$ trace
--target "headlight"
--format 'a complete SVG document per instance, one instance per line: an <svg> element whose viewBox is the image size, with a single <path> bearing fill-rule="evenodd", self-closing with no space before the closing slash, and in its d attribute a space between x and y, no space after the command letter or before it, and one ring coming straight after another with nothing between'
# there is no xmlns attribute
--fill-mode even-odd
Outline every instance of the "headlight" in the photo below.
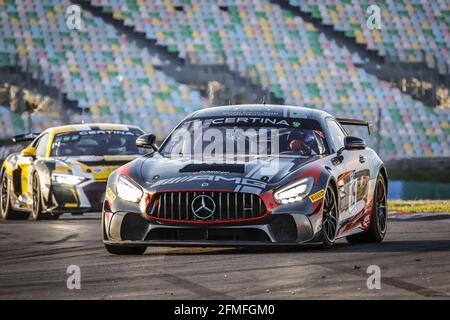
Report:
<svg viewBox="0 0 450 320"><path fill-rule="evenodd" d="M85 180L86 178L78 176L68 174L56 173L52 173L51 177L53 182L55 182L59 184L63 184L74 185L78 184Z"/></svg>
<svg viewBox="0 0 450 320"><path fill-rule="evenodd" d="M133 183L130 179L123 176L120 176L118 180L117 187L116 186L117 194L123 200L132 202L137 203L142 199L143 193L142 189Z"/></svg>
<svg viewBox="0 0 450 320"><path fill-rule="evenodd" d="M300 201L306 196L308 195L312 188L314 179L311 177L307 177L295 182L290 184L274 192L274 197L278 203L285 204Z"/></svg>

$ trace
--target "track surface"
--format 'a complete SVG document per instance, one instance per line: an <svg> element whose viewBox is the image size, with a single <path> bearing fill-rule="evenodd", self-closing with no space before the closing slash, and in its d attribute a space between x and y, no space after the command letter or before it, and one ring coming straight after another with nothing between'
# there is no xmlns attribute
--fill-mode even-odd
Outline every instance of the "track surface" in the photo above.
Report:
<svg viewBox="0 0 450 320"><path fill-rule="evenodd" d="M333 249L303 248L256 250L217 248L149 248L144 256L116 256L108 254L100 241L98 213L83 217L62 216L59 221L40 221L0 222L0 299L130 299L242 299L253 298L257 299L366 298L450 299L450 220L390 220L387 239L381 244L350 245L341 239ZM366 285L367 275L366 268L370 265L378 265L381 269L381 290L369 290ZM79 265L81 272L81 290L69 290L66 285L68 265Z"/></svg>

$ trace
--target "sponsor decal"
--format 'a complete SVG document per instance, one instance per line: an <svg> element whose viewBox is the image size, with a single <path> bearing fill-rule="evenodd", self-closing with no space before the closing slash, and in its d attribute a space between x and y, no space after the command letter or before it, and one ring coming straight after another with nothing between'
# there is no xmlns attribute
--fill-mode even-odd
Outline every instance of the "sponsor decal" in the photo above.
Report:
<svg viewBox="0 0 450 320"><path fill-rule="evenodd" d="M249 178L231 177L229 178L221 176L213 175L197 175L195 176L186 176L166 179L162 179L154 183L151 187L155 187L161 185L165 185L182 183L193 182L201 182L205 183L212 182L219 182L230 183L238 185L242 185L255 187L261 189L266 189L267 183L261 181L256 179Z"/></svg>
<svg viewBox="0 0 450 320"><path fill-rule="evenodd" d="M244 117L281 117L282 113L277 111L269 110L265 110L251 111L250 110L244 111L238 109L240 108L237 108L231 111L227 111L223 112L224 117L225 116Z"/></svg>
<svg viewBox="0 0 450 320"><path fill-rule="evenodd" d="M301 124L301 123L297 121L293 121L295 122L292 122L292 126L296 128L298 128Z"/></svg>
<svg viewBox="0 0 450 320"><path fill-rule="evenodd" d="M309 198L313 203L323 198L325 194L325 190L323 189L320 190L313 194L309 196Z"/></svg>
<svg viewBox="0 0 450 320"><path fill-rule="evenodd" d="M238 117L236 118L217 118L212 120L211 123L213 125L236 124L264 124L269 125L284 126L289 127L289 123L284 119L276 118L272 118L250 117Z"/></svg>
<svg viewBox="0 0 450 320"><path fill-rule="evenodd" d="M137 135L130 131L120 130L88 130L84 131L78 131L77 134L82 135L97 135L101 134L110 135L114 134L119 135L128 135L133 136Z"/></svg>
<svg viewBox="0 0 450 320"><path fill-rule="evenodd" d="M107 188L106 193L106 197L109 201L113 202L116 198L116 196L113 191L109 188Z"/></svg>

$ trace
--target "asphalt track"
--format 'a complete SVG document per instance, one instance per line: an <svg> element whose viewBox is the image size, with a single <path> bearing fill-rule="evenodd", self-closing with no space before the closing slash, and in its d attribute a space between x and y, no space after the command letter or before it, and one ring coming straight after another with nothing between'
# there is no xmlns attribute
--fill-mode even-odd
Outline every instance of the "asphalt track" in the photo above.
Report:
<svg viewBox="0 0 450 320"><path fill-rule="evenodd" d="M450 299L450 219L390 219L388 234L384 242L379 244L350 245L341 239L331 251L308 247L263 250L219 248L149 248L144 256L113 256L105 251L99 237L99 214L93 214L83 217L62 216L59 221L0 221L0 299L264 299L441 299ZM68 275L66 271L69 265L79 265L81 272L81 290L69 290L66 283ZM366 268L371 265L379 265L381 272L381 289L368 290Z"/></svg>

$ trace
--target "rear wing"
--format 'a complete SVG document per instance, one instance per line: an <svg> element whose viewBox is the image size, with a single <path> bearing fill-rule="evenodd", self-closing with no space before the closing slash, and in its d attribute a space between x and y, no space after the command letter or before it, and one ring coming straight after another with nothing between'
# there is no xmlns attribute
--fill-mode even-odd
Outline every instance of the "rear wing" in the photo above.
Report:
<svg viewBox="0 0 450 320"><path fill-rule="evenodd" d="M25 134L17 135L13 137L11 139L13 143L18 143L31 141L33 140L41 134L39 133L29 133Z"/></svg>
<svg viewBox="0 0 450 320"><path fill-rule="evenodd" d="M371 134L373 127L373 126L370 122L363 120L352 119L346 118L336 118L336 119L341 125L358 126L363 126L367 127L369 135L370 134Z"/></svg>

